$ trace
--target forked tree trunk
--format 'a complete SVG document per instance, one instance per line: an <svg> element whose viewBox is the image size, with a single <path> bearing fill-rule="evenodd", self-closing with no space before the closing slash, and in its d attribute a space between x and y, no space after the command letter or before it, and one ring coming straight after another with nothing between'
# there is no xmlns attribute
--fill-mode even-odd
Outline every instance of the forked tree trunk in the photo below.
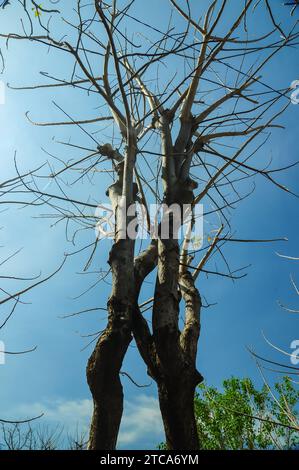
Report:
<svg viewBox="0 0 299 470"><path fill-rule="evenodd" d="M188 269L179 270L178 246L177 240L154 241L135 261L135 278L138 294L145 277L158 265L158 273L155 293L153 317L153 334L150 330L137 305L133 317L133 332L140 353L148 368L148 373L156 382L158 387L160 407L165 431L167 448L178 450L196 450L200 447L194 411L194 397L196 386L202 381L202 377L196 368L197 345L200 331L200 321L201 299L198 291L194 284L194 280ZM177 289L180 285L180 292L185 302L185 323L182 333L178 327L178 317L180 297Z"/></svg>
<svg viewBox="0 0 299 470"><path fill-rule="evenodd" d="M167 447L171 450L198 450L200 446L194 412L194 396L196 386L202 381L202 377L196 368L196 357L200 326L200 316L201 301L198 291L195 287L190 273L186 271L180 274L179 265L179 254L177 239L171 238L167 240L158 240L158 271L153 312L153 334L159 371L159 375L156 380L158 386L160 407L165 431ZM178 322L180 298L181 294L185 301L185 325L181 333Z"/></svg>

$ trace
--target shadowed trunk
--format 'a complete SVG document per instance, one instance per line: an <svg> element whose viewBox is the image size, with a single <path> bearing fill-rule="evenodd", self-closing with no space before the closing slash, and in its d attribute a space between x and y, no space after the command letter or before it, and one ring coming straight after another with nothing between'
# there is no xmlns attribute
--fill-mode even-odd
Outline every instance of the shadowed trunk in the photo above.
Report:
<svg viewBox="0 0 299 470"><path fill-rule="evenodd" d="M194 396L196 386L202 381L202 377L196 369L196 362L197 346L200 328L200 314L201 302L198 290L195 287L192 277L188 271L180 273L179 266L179 253L177 240L173 238L168 240L158 240L158 271L153 312L153 334L158 362L159 374L156 380L158 385L160 406L165 432L168 449L199 450L199 442L194 411ZM185 300L185 324L181 333L178 322L179 308L181 297Z"/></svg>
<svg viewBox="0 0 299 470"><path fill-rule="evenodd" d="M194 410L194 400L195 388L197 384L201 380L200 376L196 381L196 376L185 374L177 378L172 382L162 383L158 385L160 407L164 425L167 448L169 450L199 450L199 442Z"/></svg>
<svg viewBox="0 0 299 470"><path fill-rule="evenodd" d="M134 311L133 320L133 332L139 351L147 366L149 375L155 380L158 386L160 407L163 421L168 449L196 450L200 448L194 412L194 400L195 388L202 380L202 376L196 369L197 346L200 330L200 321L201 299L191 274L185 269L179 270L179 256L177 239L159 240L151 244L135 261L135 278L137 295L146 276L158 265L158 273L155 291L153 314L153 334L150 330L137 305ZM179 331L178 322L179 304L182 296L185 302L185 321L183 331Z"/></svg>
<svg viewBox="0 0 299 470"><path fill-rule="evenodd" d="M94 351L88 362L87 369L87 379L93 398L94 408L90 431L88 450L115 450L123 409L123 391L120 376L123 360L132 338L132 318L136 303L134 267L134 257L135 237L129 236L128 229L130 222L134 219L136 210L134 200L133 166L136 155L135 140L131 132L128 142L126 157L121 159L117 166L117 179L107 190L106 194L110 199L115 217L115 240L109 255L109 263L112 275L112 290L108 303L108 323L106 328L99 339ZM129 207L131 211L130 216L128 212Z"/></svg>
<svg viewBox="0 0 299 470"><path fill-rule="evenodd" d="M88 450L115 450L123 409L123 391L120 379L120 371L124 357L132 338L131 330L132 315L135 298L133 261L134 240L120 240L114 244L110 253L109 263L111 267L113 280L112 292L108 304L108 324L101 336L88 362L87 369L87 379L93 398L94 408L90 431Z"/></svg>
<svg viewBox="0 0 299 470"><path fill-rule="evenodd" d="M116 324L116 322L108 326L100 338L96 347L89 360L87 368L87 379L93 398L94 407L90 430L88 449L93 450L111 450L115 449L123 410L123 390L119 375L125 353L131 340L131 335L130 331L126 325Z"/></svg>

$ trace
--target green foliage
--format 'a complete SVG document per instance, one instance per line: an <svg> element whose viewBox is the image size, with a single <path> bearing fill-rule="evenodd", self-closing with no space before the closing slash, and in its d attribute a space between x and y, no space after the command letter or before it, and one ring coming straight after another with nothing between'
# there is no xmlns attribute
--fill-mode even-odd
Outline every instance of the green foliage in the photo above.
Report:
<svg viewBox="0 0 299 470"><path fill-rule="evenodd" d="M298 414L299 392L288 377L284 377L280 382L276 383L272 392L268 386L264 385L261 390L257 390L250 379L246 378L241 379L233 377L224 381L222 390L202 384L198 388L195 399L195 412L198 424L198 430L202 449L222 450L265 449L291 449L299 446L299 427L297 419ZM165 444L160 444L159 449L166 449ZM288 426L298 427L298 430L292 429Z"/></svg>
<svg viewBox="0 0 299 470"><path fill-rule="evenodd" d="M264 385L260 391L255 388L251 380L247 378L242 379L234 378L223 381L223 390L220 391L213 387L209 387L203 384L199 386L195 399L195 409L202 448L207 449L261 449L278 448L289 449L299 444L299 432L275 423L280 423L287 426L296 424L294 421L297 415L296 407L299 399L299 395L289 378L285 377L281 382L275 384L275 393L272 393L268 386Z"/></svg>

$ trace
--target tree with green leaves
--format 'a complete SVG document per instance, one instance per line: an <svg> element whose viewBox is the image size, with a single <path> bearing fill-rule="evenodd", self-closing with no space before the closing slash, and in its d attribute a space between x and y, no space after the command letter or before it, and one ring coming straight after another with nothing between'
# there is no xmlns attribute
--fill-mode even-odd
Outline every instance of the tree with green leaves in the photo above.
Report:
<svg viewBox="0 0 299 470"><path fill-rule="evenodd" d="M242 379L234 377L224 380L222 390L200 383L195 399L195 413L202 449L209 450L258 450L275 449L284 450L295 449L299 444L299 429L298 414L299 392L294 386L290 378L286 376L280 381L275 383L273 392L267 383L259 390L254 385L251 379L247 378ZM167 448L162 443L161 448Z"/></svg>

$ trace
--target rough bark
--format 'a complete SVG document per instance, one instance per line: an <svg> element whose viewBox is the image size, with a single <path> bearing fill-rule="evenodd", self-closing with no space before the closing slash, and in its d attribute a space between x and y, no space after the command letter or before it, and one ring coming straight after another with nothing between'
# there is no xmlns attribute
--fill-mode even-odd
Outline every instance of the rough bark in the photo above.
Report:
<svg viewBox="0 0 299 470"><path fill-rule="evenodd" d="M194 397L196 385L203 380L200 374L196 369L196 362L197 346L200 329L200 319L201 299L191 274L186 270L179 272L179 256L177 240L173 239L167 240L159 240L151 244L135 261L135 281L138 294L145 277L158 265L158 273L155 292L153 315L153 334L150 330L137 305L134 311L133 320L133 327L134 335L139 351L147 366L149 375L156 381L158 387L160 407L165 431L166 441L168 449L199 450L199 443L194 410ZM185 325L181 333L178 324L179 303L182 296L185 301Z"/></svg>
<svg viewBox="0 0 299 470"><path fill-rule="evenodd" d="M125 353L131 340L131 336L130 329L125 325L116 325L111 322L102 335L93 353L88 362L87 371L87 379L93 398L94 407L90 430L88 449L93 450L115 450L123 409L123 392L119 374Z"/></svg>
<svg viewBox="0 0 299 470"><path fill-rule="evenodd" d="M176 232L179 226L174 214L167 214L167 219L161 222L168 224L168 238L163 238L160 225L158 240L150 245L148 249L139 256L135 262L135 279L138 299L139 291L146 276L157 266L157 277L154 295L153 314L153 331L151 332L138 307L137 300L133 318L133 332L139 351L147 366L149 375L156 381L158 387L160 407L163 421L168 449L192 449L196 450L200 447L194 411L194 396L196 386L202 381L202 377L196 368L197 345L200 331L200 319L201 299L190 272L186 269L180 269L180 253ZM167 204L178 203L181 208L186 203L190 203L193 199L193 188L190 184L189 168L184 172L177 168L178 176L173 175L173 163L172 146L166 114L160 122L160 127L162 134L162 141L164 193L164 199ZM179 328L179 322L180 302L183 297L185 304L185 323L182 333ZM188 123L186 135L181 135L182 145L179 154L188 144L190 128L192 124L192 120ZM185 156L187 161L187 152Z"/></svg>
<svg viewBox="0 0 299 470"><path fill-rule="evenodd" d="M131 240L122 240L115 243L110 253L109 261L112 269L113 283L112 293L108 302L108 324L101 336L88 362L87 369L87 380L93 397L94 409L92 418L88 448L94 450L111 450L115 449L120 424L123 410L123 391L119 375L125 354L132 338L131 329L132 315L134 303L134 290L133 271L130 267L133 257L133 245Z"/></svg>
<svg viewBox="0 0 299 470"><path fill-rule="evenodd" d="M118 180L109 187L107 193L112 203L115 216L115 241L109 255L109 262L112 274L112 291L108 303L108 323L106 328L99 339L87 365L87 379L93 398L94 408L90 430L88 449L93 450L115 450L123 409L123 391L120 379L120 372L124 357L132 338L132 317L135 305L134 253L135 240L122 233L127 230L132 217L127 217L127 207L134 202L132 198L133 194L133 182L130 186L129 198L124 183L125 159L118 164ZM127 157L133 153L128 150ZM121 207L126 209L123 213ZM125 199L119 199L125 195Z"/></svg>
<svg viewBox="0 0 299 470"><path fill-rule="evenodd" d="M177 375L163 381L158 385L160 409L162 415L166 439L167 450L199 450L199 442L194 410L194 399L195 389L200 379L195 373L190 375L188 371L179 376Z"/></svg>
<svg viewBox="0 0 299 470"><path fill-rule="evenodd" d="M196 356L199 333L199 317L201 304L199 294L193 284L192 279L187 272L179 283L179 253L177 240L171 239L169 240L159 240L158 247L158 272L153 313L153 333L160 373L157 379L160 407L165 430L167 449L199 449L199 443L194 412L194 395L196 386L201 382L202 378L196 367ZM180 295L184 297L186 304L185 324L182 334L179 329L178 322Z"/></svg>

